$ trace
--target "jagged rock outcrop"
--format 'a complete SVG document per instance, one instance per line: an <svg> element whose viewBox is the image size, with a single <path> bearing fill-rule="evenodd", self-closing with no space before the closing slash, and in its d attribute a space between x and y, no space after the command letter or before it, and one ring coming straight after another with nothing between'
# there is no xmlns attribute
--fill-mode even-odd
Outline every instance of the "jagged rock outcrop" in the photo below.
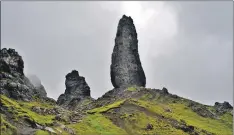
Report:
<svg viewBox="0 0 234 135"><path fill-rule="evenodd" d="M233 110L233 106L231 106L228 102L224 101L223 103L215 102L214 108L216 109L216 112L222 114L226 112L231 111Z"/></svg>
<svg viewBox="0 0 234 135"><path fill-rule="evenodd" d="M28 101L33 99L33 96L38 95L38 91L33 85L27 77L25 77L24 72L24 62L21 56L13 49L9 48L10 49L2 48L0 52L0 86L1 94L3 94L7 96L15 99L20 100Z"/></svg>
<svg viewBox="0 0 234 135"><path fill-rule="evenodd" d="M119 22L116 36L115 40L115 44L112 55L111 72L111 81L114 87L117 88L131 86L135 85L136 86L141 86L145 87L146 83L146 78L140 60L138 52L138 43L136 30L131 17L126 17L128 16L123 15Z"/></svg>
<svg viewBox="0 0 234 135"><path fill-rule="evenodd" d="M87 97L89 98L90 96L90 88L86 82L84 77L80 76L79 75L78 71L74 70L72 72L67 74L66 77L65 84L66 88L65 93L60 95L57 101L57 104L60 105L66 106L70 105L71 101L73 102L71 103L76 103ZM74 101L76 100L77 102Z"/></svg>
<svg viewBox="0 0 234 135"><path fill-rule="evenodd" d="M47 95L47 93L44 87L41 83L40 79L35 75L29 75L28 77L30 81L33 85L35 88L35 89L40 97L46 97Z"/></svg>
<svg viewBox="0 0 234 135"><path fill-rule="evenodd" d="M3 71L7 73L12 74L15 76L20 76L24 75L23 71L24 65L24 63L21 56L13 49L9 48L8 50L5 48L3 48L0 53L0 69L1 73Z"/></svg>

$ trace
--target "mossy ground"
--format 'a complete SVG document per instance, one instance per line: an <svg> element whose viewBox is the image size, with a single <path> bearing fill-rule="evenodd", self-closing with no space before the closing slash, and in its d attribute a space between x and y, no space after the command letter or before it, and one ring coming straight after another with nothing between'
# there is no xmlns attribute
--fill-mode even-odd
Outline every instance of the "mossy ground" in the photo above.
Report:
<svg viewBox="0 0 234 135"><path fill-rule="evenodd" d="M95 113L97 114L87 115L80 123L76 124L69 125L70 128L75 129L76 133L79 134L77 133L84 135L127 135L127 133L122 129L116 126L108 119L103 115L99 113Z"/></svg>
<svg viewBox="0 0 234 135"><path fill-rule="evenodd" d="M128 87L127 90L130 91L136 91L137 89L137 87Z"/></svg>
<svg viewBox="0 0 234 135"><path fill-rule="evenodd" d="M11 124L5 120L4 115L1 114L1 120L0 118L1 122L1 128L0 133L4 135L9 135L18 133L17 132L17 131L16 127Z"/></svg>
<svg viewBox="0 0 234 135"><path fill-rule="evenodd" d="M1 102L3 105L3 106L7 108L9 113L11 113L13 117L14 120L15 118L15 121L18 121L18 119L29 119L30 121L34 121L39 124L42 125L51 125L49 124L53 123L54 115L40 115L35 112L31 111L31 107L37 105L35 106L39 106L48 107L49 105L45 103L35 102L29 102L15 101L6 97L6 96L1 95Z"/></svg>
<svg viewBox="0 0 234 135"><path fill-rule="evenodd" d="M51 134L47 131L41 130L37 130L35 133L35 135L49 135Z"/></svg>
<svg viewBox="0 0 234 135"><path fill-rule="evenodd" d="M111 109L119 107L120 105L124 103L125 100L119 100L121 101L116 101L115 103L108 105L102 107L87 111L87 112L91 114L94 113L102 113L107 111Z"/></svg>
<svg viewBox="0 0 234 135"><path fill-rule="evenodd" d="M154 95L148 93L136 99L126 99L114 102L105 106L88 111L88 112L93 113L99 113L104 115L109 112L114 113L110 118L117 114L111 111L116 108L121 108L121 106L124 106L124 103L127 102L143 108L147 111L147 113L141 110L137 110L135 107L135 113L129 113L130 106L123 108L125 109L119 117L119 119L122 119L121 125L115 125L120 126L126 130L128 134L142 135L142 134L173 135L177 135L190 134L197 133L203 135L207 134L224 135L232 135L233 131L232 132L233 123L233 117L231 113L227 113L223 115L216 119L203 117L199 115L187 106L190 100L183 98L173 98L167 95L163 95L158 94ZM190 126L194 127L193 133L189 133L175 127L171 121L172 121L178 124L184 123L186 126ZM146 125L150 123L154 126L153 130L148 130L150 131L145 130ZM131 87L126 90L128 91L132 91L141 92L137 91L135 87ZM214 109L210 106L202 105L208 108ZM164 117L160 118L159 116Z"/></svg>
<svg viewBox="0 0 234 135"><path fill-rule="evenodd" d="M233 115L228 112L215 118L203 117L199 115L190 108L188 106L190 100L178 97L174 98L168 95L164 95L157 93L151 94L152 90L148 90L142 91L138 88L127 88L126 94L133 94L137 95L136 97L124 98L126 99L120 98L110 102L107 104L102 104L103 106L87 110L82 120L77 123L72 124L68 123L63 123L77 134L88 135L164 135L194 135L192 134L206 135L210 134L215 135L232 135L233 123ZM49 125L54 122L54 115L41 115L31 111L32 106L37 106L45 108L53 108L54 106L50 104L36 100L32 102L26 102L16 101L1 95L1 104L7 108L8 112L12 114L16 122L22 119L27 118L42 125ZM5 118L1 117L1 129L6 134L13 134L16 130L15 126L4 120ZM60 127L50 126L59 134L68 135L69 133ZM192 131L185 131L180 128L181 125L193 127ZM49 133L43 130L37 130L35 134L46 135ZM211 106L204 106L209 110L213 111L215 109ZM147 129L148 124L152 125L153 129ZM89 104L92 102L84 101L85 104ZM101 99L99 103L103 103ZM102 99L106 101L107 99Z"/></svg>
<svg viewBox="0 0 234 135"><path fill-rule="evenodd" d="M151 112L162 116L165 118L169 118L174 119L178 121L183 121L187 124L193 126L200 132L203 130L207 131L207 132L219 135L232 135L233 131L232 132L233 122L233 117L231 113L227 113L221 116L217 119L207 118L200 116L189 108L187 106L187 100L182 98L178 99L178 102L174 103L169 100L165 101L159 101L163 99L159 97L153 102L151 101L147 101L146 95L143 99L146 99L144 100L131 100L132 103L147 109L147 110ZM172 110L170 112L164 111L168 109Z"/></svg>

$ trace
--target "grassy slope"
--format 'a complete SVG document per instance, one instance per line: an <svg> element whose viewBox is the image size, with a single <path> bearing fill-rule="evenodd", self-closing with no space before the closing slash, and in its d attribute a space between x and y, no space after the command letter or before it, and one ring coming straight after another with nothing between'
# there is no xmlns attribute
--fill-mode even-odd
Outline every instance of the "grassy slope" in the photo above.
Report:
<svg viewBox="0 0 234 135"><path fill-rule="evenodd" d="M35 106L47 108L53 108L53 106L47 103L40 102L38 99L38 101L28 102L17 101L9 98L3 95L1 95L1 102L2 106L7 108L7 115L9 115L7 119L5 114L1 114L1 133L5 135L10 135L14 133L18 133L16 131L16 124L23 123L24 123L27 121L32 121L43 126L49 126L55 121L54 118L56 116L52 115L43 115L37 114L37 113L32 111L30 107ZM39 130L35 133L38 134L50 134L46 131ZM63 134L67 133L64 130ZM57 130L54 127L55 131ZM10 123L11 121L11 125Z"/></svg>
<svg viewBox="0 0 234 135"><path fill-rule="evenodd" d="M201 116L191 110L187 105L188 101L181 98L175 100L167 97L159 96L153 96L150 94L144 94L139 98L135 98L121 99L107 105L87 111L86 115L81 122L67 125L70 128L74 130L76 134L89 135L125 135L129 134L136 135L187 135L195 133L201 134L232 135L232 126L233 128L232 120L233 116L229 113L227 113L217 119L207 118ZM25 117L42 125L49 125L56 120L52 119L56 116L50 115L40 115L36 113L31 111L31 107L35 105L37 106L41 106L45 108L49 108L54 107L48 104L37 101L33 102L17 102L4 96L1 96L1 101L3 105L7 107L9 112L13 114L13 118L16 122ZM8 119L2 118L1 121L1 128L4 134L11 134L15 131L15 127L6 120ZM176 124L182 125L180 124L182 123L187 126L194 126L194 131L189 133L182 130L176 127ZM147 123L153 125L153 130L146 130ZM141 92L136 90L133 88L129 88L128 92L132 93ZM47 132L42 130L38 130L35 134L48 134ZM61 134L68 134L65 130ZM54 128L56 132L56 127L51 127Z"/></svg>
<svg viewBox="0 0 234 135"><path fill-rule="evenodd" d="M18 119L25 118L30 119L28 120L34 121L42 125L48 125L52 123L55 116L51 115L40 115L35 112L31 111L31 107L34 106L44 107L47 108L52 107L49 104L37 102L36 101L32 102L27 102L17 101L10 99L5 96L1 95L1 102L3 105L3 106L7 107L8 112L12 114L13 118L17 123Z"/></svg>

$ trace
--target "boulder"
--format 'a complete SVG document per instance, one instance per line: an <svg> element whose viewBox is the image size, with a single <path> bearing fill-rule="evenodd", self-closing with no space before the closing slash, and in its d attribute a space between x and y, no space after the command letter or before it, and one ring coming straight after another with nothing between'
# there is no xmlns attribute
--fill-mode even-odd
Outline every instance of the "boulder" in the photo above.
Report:
<svg viewBox="0 0 234 135"><path fill-rule="evenodd" d="M217 113L222 114L226 112L231 112L233 110L233 106L230 105L229 102L224 101L223 103L215 102L214 108L215 108Z"/></svg>

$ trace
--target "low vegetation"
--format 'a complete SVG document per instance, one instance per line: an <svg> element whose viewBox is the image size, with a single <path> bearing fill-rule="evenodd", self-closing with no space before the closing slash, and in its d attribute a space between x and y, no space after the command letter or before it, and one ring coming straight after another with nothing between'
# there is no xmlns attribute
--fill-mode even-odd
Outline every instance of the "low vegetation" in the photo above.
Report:
<svg viewBox="0 0 234 135"><path fill-rule="evenodd" d="M31 107L36 105L46 107L48 107L49 106L45 103L27 102L19 102L15 101L12 99L10 99L5 96L1 95L1 103L3 106L7 108L8 112L12 114L14 120L17 121L20 119L22 119L32 121L37 123L41 125L49 125L53 123L54 115L40 115L37 113L32 111L31 108Z"/></svg>
<svg viewBox="0 0 234 135"><path fill-rule="evenodd" d="M77 134L88 135L127 135L127 133L122 129L114 125L111 121L101 114L99 113L96 114L88 115L82 120L82 122L75 124L69 125L69 127L75 130Z"/></svg>
<svg viewBox="0 0 234 135"><path fill-rule="evenodd" d="M85 111L88 113L82 113L83 117L78 121L74 123L69 122L63 122L55 120L55 115L42 115L32 111L31 108L35 106L46 108L53 108L54 106L45 102L38 100L31 102L16 101L5 96L1 96L1 103L3 107L7 108L7 110L11 115L12 117L9 122L6 115L1 115L1 132L5 135L10 135L16 133L18 129L12 124L15 122L19 122L22 120L29 120L39 124L51 127L57 134L69 135L69 128L74 134L91 135L167 135L197 135L195 134L204 135L232 135L233 120L233 115L229 112L225 113L214 118L204 117L200 115L189 107L190 100L178 97L157 93L151 94L152 90L144 91L140 89L131 94L142 95L123 99L121 98L117 99L106 104L101 100L96 102L104 103L101 107L95 107L92 109ZM34 135L47 135L52 134L48 131L44 130L37 130ZM215 110L212 106L206 106L201 104L197 104L212 112ZM58 126L53 125L54 122L64 124L65 129ZM134 91L138 88L127 88L126 94L132 93L128 91ZM85 105L94 104L94 102L87 101L81 102L85 104ZM103 101L108 101L108 99L103 99ZM67 117L71 114L67 113Z"/></svg>

